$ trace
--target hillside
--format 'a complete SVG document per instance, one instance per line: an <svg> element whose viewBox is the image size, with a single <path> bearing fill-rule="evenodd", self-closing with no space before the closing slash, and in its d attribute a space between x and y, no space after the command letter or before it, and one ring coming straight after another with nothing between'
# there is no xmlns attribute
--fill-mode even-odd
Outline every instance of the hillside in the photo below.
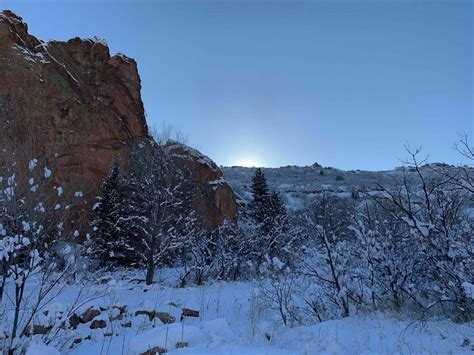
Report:
<svg viewBox="0 0 474 355"><path fill-rule="evenodd" d="M364 189L371 191L380 190L380 185L387 187L398 186L405 175L410 182L416 182L415 172L408 167L400 167L392 170L382 171L375 171L353 170L347 171L329 167L323 167L317 164L313 166L288 166L277 168L262 168L270 188L282 194L288 207L294 209L302 208L306 200L325 194L334 195L340 197L351 197L352 193ZM223 168L224 176L241 200L246 201L251 200L250 184L256 168L251 168L234 166ZM438 163L423 166L422 171L431 177L440 176L436 171L440 169L455 172L455 167Z"/></svg>

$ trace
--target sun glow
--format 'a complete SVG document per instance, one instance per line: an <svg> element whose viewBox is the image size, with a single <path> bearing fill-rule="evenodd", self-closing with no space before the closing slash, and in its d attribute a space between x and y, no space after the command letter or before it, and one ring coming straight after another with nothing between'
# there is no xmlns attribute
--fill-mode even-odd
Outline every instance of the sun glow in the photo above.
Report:
<svg viewBox="0 0 474 355"><path fill-rule="evenodd" d="M237 160L235 165L245 167L258 167L262 165L255 159L250 158L246 157L248 158L242 158Z"/></svg>

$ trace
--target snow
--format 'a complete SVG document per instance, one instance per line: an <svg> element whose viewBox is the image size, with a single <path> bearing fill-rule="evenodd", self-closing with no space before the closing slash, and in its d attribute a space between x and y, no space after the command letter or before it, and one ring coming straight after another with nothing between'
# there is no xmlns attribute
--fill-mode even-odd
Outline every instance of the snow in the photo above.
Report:
<svg viewBox="0 0 474 355"><path fill-rule="evenodd" d="M36 343L31 345L30 346L26 352L26 355L60 355L60 353L57 349L52 346L46 345L40 341Z"/></svg>
<svg viewBox="0 0 474 355"><path fill-rule="evenodd" d="M149 286L133 281L143 276L139 271L118 272L105 274L102 278L97 277L82 290L80 283L71 285L52 303L47 306L48 316L39 317L41 322L51 321L50 316L64 314L69 310L79 291L86 293L89 298L76 312L80 314L91 307L104 310L94 320L105 320L108 327L101 329L90 329L89 324L80 324L76 330L68 330L70 339L83 339L71 349L58 347L54 340L51 344L64 353L80 355L102 354L140 354L154 347L166 348L170 354L309 354L324 353L328 354L407 353L445 353L470 354L470 346L462 346L466 339L474 343L473 323L459 324L444 320L428 320L424 325L400 314L382 313L360 313L347 318L326 321L321 323L291 327L285 326L280 322L276 311L265 307L261 293L257 292L259 282L216 282L198 287L176 288L178 269L163 269L156 272L157 283ZM164 324L157 319L151 321L147 315L135 315L135 311L156 311L168 313L176 318L176 323ZM36 344L27 351L32 354L57 354L53 348ZM199 317L180 317L183 307L199 311ZM125 306L127 310L123 319L119 319L118 307ZM176 343L186 343L187 347L178 350ZM122 327L126 322L131 322L131 327Z"/></svg>
<svg viewBox="0 0 474 355"><path fill-rule="evenodd" d="M405 172L408 182L417 183L416 174L405 168L403 169L397 168L393 170L385 171L345 171L333 168L304 166L286 166L278 168L261 168L266 177L270 189L279 192L283 197L287 208L291 210L299 210L304 208L306 200L313 200L323 195L330 195L342 198L351 198L351 191L366 188L371 195L381 195L379 184L389 187L393 187ZM236 167L223 167L224 178L238 195L248 202L251 198L249 191L251 179L255 172L256 168ZM424 166L421 171L429 177L434 174L430 166ZM335 180L338 175L343 176L343 180ZM474 212L474 202L472 206Z"/></svg>
<svg viewBox="0 0 474 355"><path fill-rule="evenodd" d="M212 160L195 149L188 146L187 145L170 140L165 146L167 153L172 156L180 158L186 160L194 160L201 164L205 165L211 168L211 169L221 171L217 166Z"/></svg>
<svg viewBox="0 0 474 355"><path fill-rule="evenodd" d="M467 297L468 297L474 300L474 284L468 282L464 282L462 285L466 293Z"/></svg>
<svg viewBox="0 0 474 355"><path fill-rule="evenodd" d="M165 349L171 349L175 348L177 343L187 343L188 347L192 347L206 343L208 340L207 334L202 330L194 326L189 326L177 324L170 324L149 330L135 337L130 341L129 350L129 354L140 354L154 347L159 347Z"/></svg>
<svg viewBox="0 0 474 355"><path fill-rule="evenodd" d="M44 176L45 178L49 178L51 176L52 172L51 170L46 167L44 167Z"/></svg>
<svg viewBox="0 0 474 355"><path fill-rule="evenodd" d="M31 172L37 165L38 163L38 160L36 159L32 159L29 163L28 167Z"/></svg>
<svg viewBox="0 0 474 355"><path fill-rule="evenodd" d="M56 188L58 196L61 196L63 193L63 188L62 187L58 187Z"/></svg>

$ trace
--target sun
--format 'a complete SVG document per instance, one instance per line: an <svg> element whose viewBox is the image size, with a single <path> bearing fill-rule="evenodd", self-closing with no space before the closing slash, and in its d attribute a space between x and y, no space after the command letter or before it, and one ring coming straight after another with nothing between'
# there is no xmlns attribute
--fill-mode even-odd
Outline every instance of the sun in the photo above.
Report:
<svg viewBox="0 0 474 355"><path fill-rule="evenodd" d="M247 157L238 159L237 160L235 165L245 167L256 167L260 166L259 162L255 159Z"/></svg>

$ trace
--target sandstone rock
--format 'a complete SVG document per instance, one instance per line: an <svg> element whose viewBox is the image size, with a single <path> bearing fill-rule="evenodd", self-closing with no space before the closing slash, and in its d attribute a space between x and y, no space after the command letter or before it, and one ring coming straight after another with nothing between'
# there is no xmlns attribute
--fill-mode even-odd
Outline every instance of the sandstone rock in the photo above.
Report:
<svg viewBox="0 0 474 355"><path fill-rule="evenodd" d="M162 323L166 324L170 324L175 322L176 320L176 318L172 315L168 313L164 312L155 312L155 317L159 319Z"/></svg>
<svg viewBox="0 0 474 355"><path fill-rule="evenodd" d="M47 326L36 324L37 325L33 325L32 334L35 335L44 335L48 333L53 327L51 326Z"/></svg>
<svg viewBox="0 0 474 355"><path fill-rule="evenodd" d="M163 354L167 352L167 350L163 348L159 347L153 347L153 348L143 353L140 354L143 355L150 355Z"/></svg>
<svg viewBox="0 0 474 355"><path fill-rule="evenodd" d="M193 179L197 189L194 200L194 205L204 227L209 228L222 224L225 219L235 223L237 216L237 209L236 196L232 189L227 183L224 178L221 170L214 162L204 155L196 150L185 145L175 142L168 142L165 146L167 153L171 156L173 161L179 166L187 168L191 173Z"/></svg>
<svg viewBox="0 0 474 355"><path fill-rule="evenodd" d="M81 321L79 316L75 313L71 315L69 319L70 328L75 329L76 329L78 325L79 325Z"/></svg>
<svg viewBox="0 0 474 355"><path fill-rule="evenodd" d="M55 184L84 191L84 203L89 204L94 200L101 182L118 153L127 156L127 147L140 141L148 135L143 106L140 96L140 81L135 61L122 55L110 56L108 47L99 41L75 38L65 42L53 41L45 43L28 34L28 28L21 18L8 11L0 13L0 98L0 145L17 144L26 148L38 157L44 157L54 169Z"/></svg>
<svg viewBox="0 0 474 355"><path fill-rule="evenodd" d="M100 310L92 307L91 307L83 313L80 317L80 322L83 323L87 323L94 319L97 316L101 314Z"/></svg>
<svg viewBox="0 0 474 355"><path fill-rule="evenodd" d="M36 158L44 159L50 167L54 168L54 184L64 187L66 191L82 191L83 197L69 220L87 222L93 202L114 160L119 154L126 171L130 149L149 136L140 92L141 84L136 61L121 54L111 56L107 45L98 40L74 38L66 42L55 41L43 42L28 33L28 27L21 18L10 11L2 11L0 18L0 148L22 147ZM176 162L190 168L198 187L195 193L195 207L205 227L215 227L225 219L235 220L237 213L235 195L223 179L221 170L211 161L199 153L182 145L170 144L169 149L176 157ZM84 232L77 239L84 239Z"/></svg>
<svg viewBox="0 0 474 355"><path fill-rule="evenodd" d="M106 321L101 319L99 320L94 320L90 325L90 329L102 329L106 327L107 325Z"/></svg>
<svg viewBox="0 0 474 355"><path fill-rule="evenodd" d="M182 317L198 317L200 316L199 311L194 310L186 308L183 308L182 311Z"/></svg>

